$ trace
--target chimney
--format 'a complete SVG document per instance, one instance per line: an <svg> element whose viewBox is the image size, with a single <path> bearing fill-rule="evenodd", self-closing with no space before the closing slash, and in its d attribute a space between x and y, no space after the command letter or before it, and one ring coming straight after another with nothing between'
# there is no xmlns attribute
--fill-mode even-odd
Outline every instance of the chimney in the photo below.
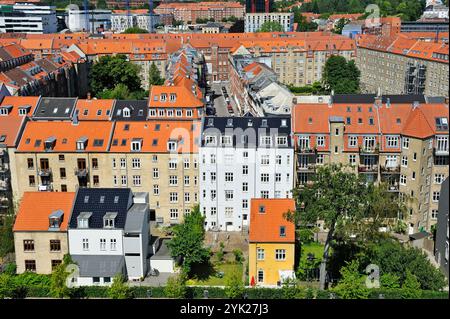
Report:
<svg viewBox="0 0 450 319"><path fill-rule="evenodd" d="M415 109L419 107L420 105L419 101L414 101L413 104L413 109Z"/></svg>
<svg viewBox="0 0 450 319"><path fill-rule="evenodd" d="M293 105L296 105L297 103L297 99L295 96L292 100Z"/></svg>
<svg viewBox="0 0 450 319"><path fill-rule="evenodd" d="M447 106L449 103L449 96L446 96L444 99L444 102Z"/></svg>
<svg viewBox="0 0 450 319"><path fill-rule="evenodd" d="M386 108L389 108L391 106L390 99L388 96L386 103Z"/></svg>
<svg viewBox="0 0 450 319"><path fill-rule="evenodd" d="M79 124L78 119L78 114L79 110L75 110L74 114L73 112L72 121L72 125L77 125Z"/></svg>
<svg viewBox="0 0 450 319"><path fill-rule="evenodd" d="M91 100L91 94L89 91L87 94L87 99L90 100Z"/></svg>
<svg viewBox="0 0 450 319"><path fill-rule="evenodd" d="M332 108L332 106L333 102L331 96L330 99L328 101L328 107L331 108Z"/></svg>

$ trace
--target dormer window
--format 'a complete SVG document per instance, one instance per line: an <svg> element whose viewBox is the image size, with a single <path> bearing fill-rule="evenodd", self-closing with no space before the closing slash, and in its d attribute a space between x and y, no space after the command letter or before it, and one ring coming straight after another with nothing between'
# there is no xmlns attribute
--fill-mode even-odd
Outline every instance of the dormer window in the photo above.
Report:
<svg viewBox="0 0 450 319"><path fill-rule="evenodd" d="M266 123L268 123L267 120L268 119L262 119L261 126L262 127L267 127L268 124Z"/></svg>
<svg viewBox="0 0 450 319"><path fill-rule="evenodd" d="M91 217L92 213L90 212L81 212L77 218L77 227L80 228L89 228L89 218Z"/></svg>
<svg viewBox="0 0 450 319"><path fill-rule="evenodd" d="M106 213L104 217L103 218L103 222L104 228L114 228L115 226L115 219L117 215L117 213Z"/></svg>
<svg viewBox="0 0 450 319"><path fill-rule="evenodd" d="M438 117L435 119L436 125L436 130L439 131L443 131L448 130L448 119L445 117Z"/></svg>
<svg viewBox="0 0 450 319"><path fill-rule="evenodd" d="M221 144L224 146L231 146L232 144L232 136L224 135L225 136L221 136Z"/></svg>
<svg viewBox="0 0 450 319"><path fill-rule="evenodd" d="M284 226L280 226L279 233L280 237L286 237L286 227Z"/></svg>
<svg viewBox="0 0 450 319"><path fill-rule="evenodd" d="M49 215L49 230L59 230L63 217L63 211L61 210L56 210Z"/></svg>
<svg viewBox="0 0 450 319"><path fill-rule="evenodd" d="M170 95L170 102L175 102L176 100L176 94L172 93Z"/></svg>
<svg viewBox="0 0 450 319"><path fill-rule="evenodd" d="M142 139L133 139L131 143L131 151L141 151L142 141Z"/></svg>
<svg viewBox="0 0 450 319"><path fill-rule="evenodd" d="M167 96L164 92L162 95L161 93L161 101L164 102L167 100Z"/></svg>
<svg viewBox="0 0 450 319"><path fill-rule="evenodd" d="M175 141L169 141L167 145L168 149L168 151L176 151L177 146L177 142Z"/></svg>
<svg viewBox="0 0 450 319"><path fill-rule="evenodd" d="M54 147L56 143L56 138L54 137L49 137L49 138L45 140L44 144L46 152L47 151L52 150Z"/></svg>
<svg viewBox="0 0 450 319"><path fill-rule="evenodd" d="M213 126L214 124L214 119L212 118L208 118L208 121L207 126Z"/></svg>
<svg viewBox="0 0 450 319"><path fill-rule="evenodd" d="M270 146L272 142L272 140L270 136L261 136L261 141L260 139L261 145L262 146Z"/></svg>
<svg viewBox="0 0 450 319"><path fill-rule="evenodd" d="M10 105L6 105L8 106L4 106L0 107L0 115L8 115L12 108L12 106Z"/></svg>
<svg viewBox="0 0 450 319"><path fill-rule="evenodd" d="M227 126L229 127L233 127L233 119L227 119Z"/></svg>
<svg viewBox="0 0 450 319"><path fill-rule="evenodd" d="M129 107L128 109L127 107L123 109L123 117L130 117L131 113Z"/></svg>
<svg viewBox="0 0 450 319"><path fill-rule="evenodd" d="M278 136L277 139L277 145L282 146L286 146L287 144L287 137L285 136Z"/></svg>
<svg viewBox="0 0 450 319"><path fill-rule="evenodd" d="M31 106L27 105L25 106L23 106L19 107L19 115L27 115L29 111L31 108Z"/></svg>

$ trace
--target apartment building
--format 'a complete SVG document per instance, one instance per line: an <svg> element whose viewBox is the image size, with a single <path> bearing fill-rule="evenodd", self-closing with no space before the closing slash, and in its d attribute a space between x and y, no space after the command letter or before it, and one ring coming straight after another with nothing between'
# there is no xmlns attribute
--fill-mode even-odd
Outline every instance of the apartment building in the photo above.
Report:
<svg viewBox="0 0 450 319"><path fill-rule="evenodd" d="M358 52L356 61L361 73L361 88L364 93L376 93L379 87L383 94L423 94L431 96L448 96L449 84L449 47L446 43L421 41L402 33L393 37L389 37L370 35L363 35L357 40Z"/></svg>
<svg viewBox="0 0 450 319"><path fill-rule="evenodd" d="M18 2L11 6L0 6L0 33L31 33L40 34L57 33L57 27L56 6L51 6L37 5L32 3L22 2Z"/></svg>
<svg viewBox="0 0 450 319"><path fill-rule="evenodd" d="M258 32L261 28L264 23L269 22L274 22L280 24L283 32L289 32L293 31L294 25L294 13L288 12L273 12L271 13L248 13L245 15L244 26L244 32Z"/></svg>
<svg viewBox="0 0 450 319"><path fill-rule="evenodd" d="M281 286L284 281L291 279L295 280L295 227L294 223L287 221L283 215L289 211L294 212L296 208L294 199L265 199L253 198L251 201L251 220L249 232L249 271L250 285L255 286Z"/></svg>
<svg viewBox="0 0 450 319"><path fill-rule="evenodd" d="M43 197L41 192L26 192L23 196L18 211L13 228L16 264L17 268L16 272L19 274L27 271L42 274L51 274L55 267L61 264L65 254L68 254L68 243L67 230L75 197L75 193L71 192L62 193L52 192Z"/></svg>
<svg viewBox="0 0 450 319"><path fill-rule="evenodd" d="M426 99L422 96L407 95L387 96L363 95L337 95L331 97L328 103L314 103L296 104L292 116L296 142L297 185L301 186L311 182L318 166L330 163L343 163L356 173L363 174L368 182L383 182L388 185L389 191L407 195L415 200L407 202L408 208L408 216L398 216L408 224L410 234L422 230L430 231L431 226L436 223L438 202L441 184L449 174L448 169L448 102L441 99Z"/></svg>
<svg viewBox="0 0 450 319"><path fill-rule="evenodd" d="M290 118L285 116L275 117L258 117L246 116L237 118L231 117L205 117L202 121L201 146L199 151L200 169L200 208L206 218L205 223L205 229L228 231L241 231L248 227L250 219L250 199L255 198L291 198L294 182L294 154L292 142Z"/></svg>
<svg viewBox="0 0 450 319"><path fill-rule="evenodd" d="M449 277L449 244L450 240L449 231L449 177L442 184L440 194L438 213L438 219L436 233L435 255L435 259L438 264L443 271L447 278Z"/></svg>
<svg viewBox="0 0 450 319"><path fill-rule="evenodd" d="M68 229L69 254L78 267L78 276L74 277L74 285L79 286L102 285L111 285L114 275L121 274L126 275L129 280L138 280L147 274L147 263L149 240L149 209L147 193L134 193L128 188L123 189L105 188L94 189L80 188L76 194Z"/></svg>
<svg viewBox="0 0 450 319"><path fill-rule="evenodd" d="M127 29L133 27L138 27L144 30L151 32L157 24L161 23L158 15L153 13L149 16L149 11L146 9L137 9L133 10L129 10L129 15L127 10L113 10L111 17L111 31L121 33Z"/></svg>
<svg viewBox="0 0 450 319"><path fill-rule="evenodd" d="M81 10L74 8L69 8L66 19L66 24L68 29L72 32L81 32L98 33L112 29L111 28L111 17L112 13L110 10L98 9L94 9L88 10L88 18L86 18L85 10Z"/></svg>
<svg viewBox="0 0 450 319"><path fill-rule="evenodd" d="M238 2L228 1L230 2L207 2L187 3L183 2L171 3L162 3L153 10L157 14L173 14L174 20L181 21L185 23L195 23L197 19L213 19L218 22L225 18L229 18L233 16L237 18L244 18L245 7Z"/></svg>

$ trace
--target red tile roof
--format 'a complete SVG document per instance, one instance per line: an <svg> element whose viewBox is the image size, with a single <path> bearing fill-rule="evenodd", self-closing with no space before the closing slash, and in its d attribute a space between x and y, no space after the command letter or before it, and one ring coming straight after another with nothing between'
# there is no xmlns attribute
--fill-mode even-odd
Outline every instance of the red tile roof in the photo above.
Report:
<svg viewBox="0 0 450 319"><path fill-rule="evenodd" d="M78 120L109 120L111 116L113 106L115 100L109 99L78 99L76 105L76 110L78 110ZM109 115L107 114L109 110Z"/></svg>
<svg viewBox="0 0 450 319"><path fill-rule="evenodd" d="M295 199L251 199L251 212L249 234L249 242L280 242L291 243L295 242L295 227L293 223L286 220L282 215L288 211L295 212ZM285 237L280 237L280 227L285 226ZM264 213L260 213L260 206L264 207Z"/></svg>

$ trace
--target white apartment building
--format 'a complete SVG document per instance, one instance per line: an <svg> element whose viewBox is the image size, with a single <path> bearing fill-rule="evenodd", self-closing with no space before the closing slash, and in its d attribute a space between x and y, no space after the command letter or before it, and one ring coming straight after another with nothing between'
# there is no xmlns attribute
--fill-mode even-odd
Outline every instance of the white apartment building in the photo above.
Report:
<svg viewBox="0 0 450 319"><path fill-rule="evenodd" d="M283 28L283 32L288 32L293 31L294 21L294 13L290 12L272 12L270 13L247 13L245 16L244 32L248 33L249 32L257 32L265 22L276 22L280 24Z"/></svg>
<svg viewBox="0 0 450 319"><path fill-rule="evenodd" d="M88 26L86 26L86 16L84 10L73 9L69 9L66 19L66 24L69 30L73 32L79 32L85 30L87 27L91 33L96 33L98 29L103 31L111 29L111 11L109 10L97 9L88 11Z"/></svg>
<svg viewBox="0 0 450 319"><path fill-rule="evenodd" d="M146 276L149 239L149 218L148 193L132 193L130 188L119 189L99 188L80 188L76 196L68 231L69 253L78 266L74 281L74 286L107 285L111 284L114 276L118 274L126 275L129 280L136 280Z"/></svg>
<svg viewBox="0 0 450 319"><path fill-rule="evenodd" d="M17 3L12 6L12 11L10 12L4 11L0 17L0 33L13 33L17 32L24 33L35 33L39 34L46 33L57 33L57 27L56 6L44 6L27 3Z"/></svg>
<svg viewBox="0 0 450 319"><path fill-rule="evenodd" d="M202 129L201 146L199 153L200 162L200 209L206 217L205 228L209 230L232 231L241 231L249 226L250 216L250 199L255 198L291 198L294 181L294 153L292 141L290 117L256 117L246 116L241 118L227 117L207 117L203 119Z"/></svg>
<svg viewBox="0 0 450 319"><path fill-rule="evenodd" d="M120 12L114 12L111 16L111 31L118 33L122 33L127 29L133 27L138 27L142 29L146 30L150 32L149 27L150 25L149 20L150 18L152 23L153 27L160 23L159 15L152 14L150 17L148 14L142 13L136 13L130 12L129 17L126 12L118 11Z"/></svg>

